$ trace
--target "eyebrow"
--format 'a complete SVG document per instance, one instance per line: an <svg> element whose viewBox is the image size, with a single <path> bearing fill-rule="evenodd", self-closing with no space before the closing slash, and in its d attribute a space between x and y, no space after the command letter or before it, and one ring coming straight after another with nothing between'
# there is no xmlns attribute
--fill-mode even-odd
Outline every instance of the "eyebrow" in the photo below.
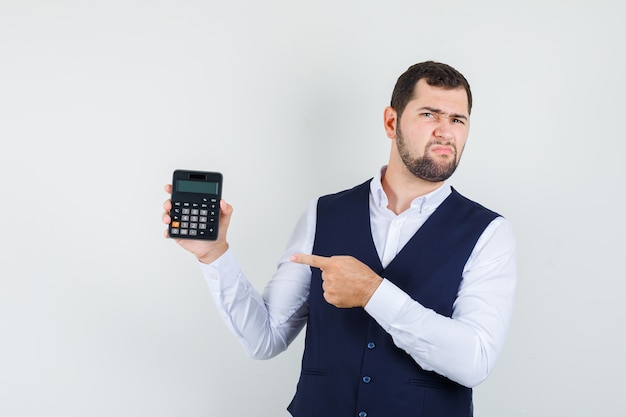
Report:
<svg viewBox="0 0 626 417"><path fill-rule="evenodd" d="M441 115L447 116L451 118L455 118L467 120L467 116L466 116L462 114L457 114L453 113L449 114L444 112L440 109L438 109L430 107L423 107L418 109L419 110L427 110L427 111Z"/></svg>

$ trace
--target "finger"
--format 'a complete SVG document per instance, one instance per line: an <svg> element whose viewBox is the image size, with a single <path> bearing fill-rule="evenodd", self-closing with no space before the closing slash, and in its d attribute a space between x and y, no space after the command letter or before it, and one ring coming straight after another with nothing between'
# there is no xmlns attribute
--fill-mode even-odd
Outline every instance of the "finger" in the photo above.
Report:
<svg viewBox="0 0 626 417"><path fill-rule="evenodd" d="M163 206L164 211L168 213L170 212L172 207L171 201L172 200L168 199L164 201Z"/></svg>
<svg viewBox="0 0 626 417"><path fill-rule="evenodd" d="M328 264L330 258L320 256L316 255L300 254L295 254L290 257L291 261L295 263L304 264L314 267L322 269Z"/></svg>
<svg viewBox="0 0 626 417"><path fill-rule="evenodd" d="M173 193L172 192L172 185L170 184L166 184L164 187L165 192L169 194Z"/></svg>

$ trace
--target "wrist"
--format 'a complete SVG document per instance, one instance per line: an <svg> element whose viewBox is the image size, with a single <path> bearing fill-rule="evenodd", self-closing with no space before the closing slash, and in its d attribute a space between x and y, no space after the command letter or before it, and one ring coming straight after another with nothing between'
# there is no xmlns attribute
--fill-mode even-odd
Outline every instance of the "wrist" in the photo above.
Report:
<svg viewBox="0 0 626 417"><path fill-rule="evenodd" d="M372 297L382 282L383 278L377 275L376 275L371 284L370 289L364 300L361 307L365 307L369 302Z"/></svg>
<svg viewBox="0 0 626 417"><path fill-rule="evenodd" d="M208 251L206 253L197 256L197 260L202 263L206 264L210 264L214 262L224 254L228 250L229 246L227 242L222 242L214 246Z"/></svg>

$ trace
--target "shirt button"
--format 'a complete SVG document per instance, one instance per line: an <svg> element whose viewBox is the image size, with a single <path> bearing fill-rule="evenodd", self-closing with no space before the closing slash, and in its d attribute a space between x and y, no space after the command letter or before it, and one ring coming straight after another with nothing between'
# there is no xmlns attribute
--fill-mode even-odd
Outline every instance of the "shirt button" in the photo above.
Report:
<svg viewBox="0 0 626 417"><path fill-rule="evenodd" d="M368 376L364 376L362 379L363 382L367 384L371 382L371 377Z"/></svg>
<svg viewBox="0 0 626 417"><path fill-rule="evenodd" d="M370 349L374 349L376 346L374 342L370 342L367 344L367 348Z"/></svg>
<svg viewBox="0 0 626 417"><path fill-rule="evenodd" d="M362 411L358 413L358 417L367 417L367 413L368 412Z"/></svg>

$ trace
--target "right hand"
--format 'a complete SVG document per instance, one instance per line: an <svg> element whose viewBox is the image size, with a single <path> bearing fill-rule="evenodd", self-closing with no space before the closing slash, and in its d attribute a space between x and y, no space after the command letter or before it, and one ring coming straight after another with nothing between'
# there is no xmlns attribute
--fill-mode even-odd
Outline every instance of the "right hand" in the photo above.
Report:
<svg viewBox="0 0 626 417"><path fill-rule="evenodd" d="M207 240L180 239L172 238L175 241L182 247L197 257L199 261L208 264L213 262L218 259L221 255L225 253L229 246L226 239L226 236L233 210L232 206L222 199L220 202L220 217L218 229L218 236L215 241ZM169 225L171 221L170 212L172 206L171 199L167 199L163 205L164 211L162 215L162 220L164 224ZM172 191L172 184L166 184L164 188L167 193L171 195ZM169 238L167 228L164 232L164 237Z"/></svg>

